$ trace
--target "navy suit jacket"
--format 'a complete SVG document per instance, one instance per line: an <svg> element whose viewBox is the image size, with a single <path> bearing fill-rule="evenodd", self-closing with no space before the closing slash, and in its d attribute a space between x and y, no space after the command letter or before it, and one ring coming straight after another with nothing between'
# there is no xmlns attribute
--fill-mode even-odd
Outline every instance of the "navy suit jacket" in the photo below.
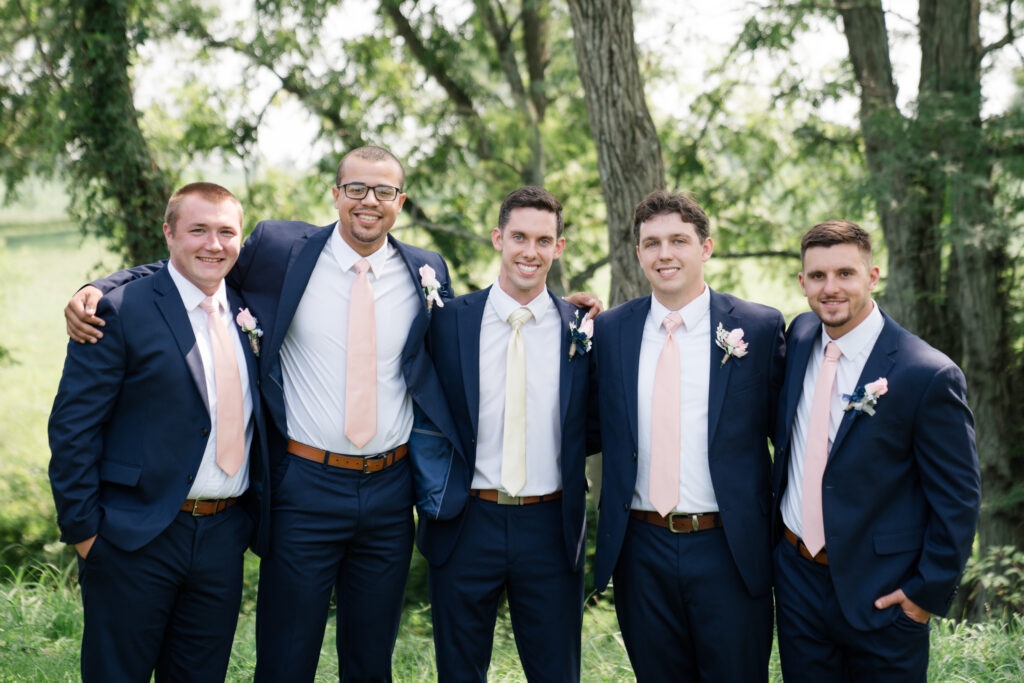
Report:
<svg viewBox="0 0 1024 683"><path fill-rule="evenodd" d="M244 243L237 261L227 278L228 283L240 290L264 332L260 361L260 383L267 412L271 465L275 465L285 458L287 450L287 426L280 349L315 266L335 227L335 223L319 227L305 222L272 220L260 222ZM432 267L441 285L440 293L443 299L451 299L451 287L447 265L439 254L402 243L389 234L387 238L402 257L416 286L422 305L409 330L401 361L403 374L414 403L416 429L421 423L428 422L447 434L455 433L432 366L424 347L424 339L429 325L430 313L420 282L419 268L424 265ZM437 467L415 468L418 497L426 495L423 491L432 490L437 495L431 510L436 516L449 517L461 509L466 499L447 494L446 477L450 456L439 463L430 463L418 455L427 452L440 458L436 444L423 444L432 438L421 430L419 443L410 444L413 459ZM163 267L163 262L130 269L91 284L105 291L129 279L150 274Z"/></svg>
<svg viewBox="0 0 1024 683"><path fill-rule="evenodd" d="M847 410L832 445L822 482L822 505L829 565L836 596L845 618L858 630L871 630L892 622L890 611L874 609L874 600L899 588L922 609L941 615L948 610L973 541L980 503L980 482L972 416L966 402L965 378L959 368L946 356L899 326L883 312L884 325L858 381L858 387L884 376L888 382L888 393L879 398L873 415ZM803 386L805 372L815 340L821 336L821 320L810 311L795 318L788 331L789 355L777 426L774 489L780 502L787 483L790 434ZM776 534L781 535L782 520L776 503Z"/></svg>
<svg viewBox="0 0 1024 683"><path fill-rule="evenodd" d="M711 478L731 555L752 597L767 594L770 588L771 566L771 506L769 438L774 422L777 398L783 375L785 354L784 321L778 310L712 291L710 295L710 357L702 361L710 364L708 404L708 455ZM648 295L623 304L595 318L595 325L603 465L602 487L595 566L595 588L604 590L615 568L626 531L637 476L638 382L641 342L652 299ZM714 342L718 323L728 330L742 327L749 354L722 364L724 353Z"/></svg>
<svg viewBox="0 0 1024 683"><path fill-rule="evenodd" d="M51 458L49 471L63 542L76 543L97 534L123 550L136 551L160 534L174 519L191 488L209 438L211 425L202 363L185 307L168 271L161 271L156 276L118 288L102 299L96 313L106 321L102 344L69 343L64 370L49 422ZM260 552L266 548L269 525L265 523L269 507L266 496L269 475L265 425L261 413L256 360L246 334L238 330L246 358L255 427L250 455L250 487L243 499L258 523L254 549ZM233 310L244 305L237 293L228 287L228 300Z"/></svg>
<svg viewBox="0 0 1024 683"><path fill-rule="evenodd" d="M451 478L462 490L458 492L462 498L468 497L475 466L479 406L480 342L481 323L490 287L458 298L432 314L429 340L431 353L455 427L454 433L448 433L460 457L457 461L461 471ZM569 359L570 335L569 324L586 313L549 293L560 315L562 332L559 356L558 384L561 428L562 525L568 566L574 571L582 566L584 555L587 482L585 472L586 455L598 451L593 394L590 384L592 372L592 352ZM419 548L431 564L440 565L447 560L461 532L463 514L449 520L425 520L421 517L418 539ZM495 363L505 363L502 357ZM595 337L595 346L601 342Z"/></svg>

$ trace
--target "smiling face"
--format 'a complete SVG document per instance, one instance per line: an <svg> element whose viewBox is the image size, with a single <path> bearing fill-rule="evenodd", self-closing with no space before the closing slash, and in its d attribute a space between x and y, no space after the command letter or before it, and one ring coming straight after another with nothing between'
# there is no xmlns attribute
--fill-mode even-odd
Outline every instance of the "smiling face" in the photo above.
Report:
<svg viewBox="0 0 1024 683"><path fill-rule="evenodd" d="M553 261L559 258L564 249L565 239L557 236L558 228L557 215L550 211L529 207L519 207L511 210L505 228L494 228L491 235L494 248L501 253L501 267L499 275L499 286L519 303L526 305L545 289L546 277Z"/></svg>
<svg viewBox="0 0 1024 683"><path fill-rule="evenodd" d="M163 229L170 254L170 259L179 272L206 294L211 295L217 291L221 282L236 261L240 250L242 213L239 205L233 200L212 202L197 195L186 195L179 204L173 227L165 222Z"/></svg>
<svg viewBox="0 0 1024 683"><path fill-rule="evenodd" d="M879 268L871 264L870 254L866 255L856 244L842 243L827 247L817 246L806 248L803 257L803 270L798 277L801 286L811 308L821 319L829 336L835 340L853 329L869 315L873 306L871 291L876 287L879 277Z"/></svg>
<svg viewBox="0 0 1024 683"><path fill-rule="evenodd" d="M362 256L369 256L384 244L388 232L394 224L406 198L402 192L393 201L379 201L372 189L361 199L351 199L346 196L344 190L336 186L332 188L335 208L339 211L339 232L346 243ZM345 160L337 184L360 183L373 188L379 184L402 188L403 176L401 167L391 159L372 160L349 155Z"/></svg>
<svg viewBox="0 0 1024 683"><path fill-rule="evenodd" d="M701 240L694 225L685 222L678 213L656 215L643 222L640 227L637 254L642 269L651 285L653 294L661 304L674 311L682 308L702 293L704 285L703 265L712 255L713 243L710 237Z"/></svg>

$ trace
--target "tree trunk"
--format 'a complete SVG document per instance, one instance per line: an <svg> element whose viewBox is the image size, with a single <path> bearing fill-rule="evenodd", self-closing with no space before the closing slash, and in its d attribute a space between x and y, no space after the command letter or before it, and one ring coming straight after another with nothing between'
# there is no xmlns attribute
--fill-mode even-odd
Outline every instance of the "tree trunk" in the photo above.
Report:
<svg viewBox="0 0 1024 683"><path fill-rule="evenodd" d="M650 191L665 188L665 175L659 139L646 104L634 37L632 5L628 0L569 0L579 74L584 87L591 132L597 148L599 174L607 213L608 245L612 274L610 304L614 305L649 292L649 286L640 269L635 255L632 220L635 207Z"/></svg>
<svg viewBox="0 0 1024 683"><path fill-rule="evenodd" d="M72 4L78 9L77 36L73 42L71 60L73 79L68 99L67 110L72 134L79 143L80 156L71 166L73 185L86 204L88 215L98 222L95 231L121 239L125 259L133 264L150 262L166 256L166 244L160 228L172 187L154 160L138 123L129 73L130 43L126 3L107 0L85 0Z"/></svg>

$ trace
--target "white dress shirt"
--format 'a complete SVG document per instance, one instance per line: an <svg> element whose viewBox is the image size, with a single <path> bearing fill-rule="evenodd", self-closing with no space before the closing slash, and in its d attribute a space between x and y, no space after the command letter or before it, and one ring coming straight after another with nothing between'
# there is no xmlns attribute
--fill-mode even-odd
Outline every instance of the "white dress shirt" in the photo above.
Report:
<svg viewBox="0 0 1024 683"><path fill-rule="evenodd" d="M883 328L884 321L878 307L872 302L873 307L867 318L856 327L837 339L830 339L823 325L820 337L814 343L805 373L801 395L796 411L789 442L788 480L781 504L783 520L786 526L798 536L802 538L802 496L803 476L808 424L818 375L827 343L831 341L837 344L842 354L838 361L835 380L832 391L829 416L828 445L829 452L844 415L844 410L848 402L842 399L843 394L850 395L855 391L867 360ZM878 378L868 378L868 383Z"/></svg>
<svg viewBox="0 0 1024 683"><path fill-rule="evenodd" d="M561 490L560 457L561 431L559 403L561 335L561 319L546 289L526 305L534 316L521 327L526 357L526 483L518 496L544 495ZM509 315L523 306L502 290L496 281L489 292L481 321L479 367L479 410L475 470L471 487L477 489L501 489L501 469L503 448L506 360L512 328L508 321Z"/></svg>
<svg viewBox="0 0 1024 683"><path fill-rule="evenodd" d="M711 350L710 307L710 290L705 283L702 293L678 312L684 322L673 331L680 358L680 454L679 501L674 510L678 512L699 513L719 511L711 478L708 460L708 406ZM651 295L651 307L645 322L639 360L638 387L638 469L632 504L632 508L651 511L655 509L649 498L653 390L657 363L668 336L662 322L672 312Z"/></svg>
<svg viewBox="0 0 1024 683"><path fill-rule="evenodd" d="M229 476L216 464L217 422L217 395L208 314L199 305L208 296L181 274L172 262L168 262L169 272L183 302L196 340L203 368L211 422L211 428L200 466L187 498L218 499L240 496L249 486L249 455L254 429L252 414L253 406L249 383L249 375L241 340L236 331L235 312L231 311L223 281L213 297L231 339L240 376L243 400L243 415L245 427L245 458L241 466L234 476Z"/></svg>
<svg viewBox="0 0 1024 683"><path fill-rule="evenodd" d="M356 274L354 266L362 257L343 240L336 224L312 272L281 348L281 355L288 437L305 444L339 453L357 455L374 454L392 449L408 441L413 421L412 404L401 368L401 359L411 325L421 305L418 291L405 262L395 247L388 242L366 258L370 265L368 276L374 293L377 357L377 432L364 447L358 448L344 435L347 339L350 294Z"/></svg>

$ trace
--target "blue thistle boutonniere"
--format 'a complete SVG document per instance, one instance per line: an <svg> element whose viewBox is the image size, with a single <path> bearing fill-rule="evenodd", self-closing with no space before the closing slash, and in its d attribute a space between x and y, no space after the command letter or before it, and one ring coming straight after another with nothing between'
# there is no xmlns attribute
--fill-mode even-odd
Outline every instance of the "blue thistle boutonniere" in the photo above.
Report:
<svg viewBox="0 0 1024 683"><path fill-rule="evenodd" d="M877 404L879 398L887 392L888 386L887 379L883 377L871 382L856 388L852 394L843 394L842 398L849 402L844 411L854 410L872 416L876 413L874 408Z"/></svg>
<svg viewBox="0 0 1024 683"><path fill-rule="evenodd" d="M570 323L570 341L569 356L570 360L579 355L583 355L591 350L592 345L593 331L593 320L588 314L584 316L583 320L579 322L579 311L577 310L575 316L574 322Z"/></svg>

